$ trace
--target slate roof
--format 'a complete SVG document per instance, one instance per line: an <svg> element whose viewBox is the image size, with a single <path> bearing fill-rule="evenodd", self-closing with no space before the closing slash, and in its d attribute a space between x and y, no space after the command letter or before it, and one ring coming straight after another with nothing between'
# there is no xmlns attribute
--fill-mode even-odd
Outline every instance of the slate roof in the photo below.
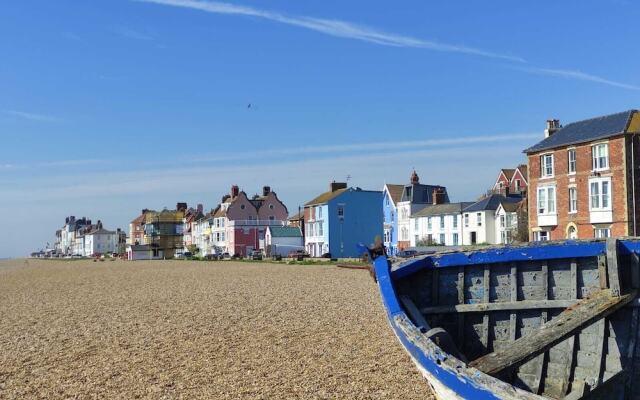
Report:
<svg viewBox="0 0 640 400"><path fill-rule="evenodd" d="M419 217L432 216L453 214L463 212L461 211L473 204L473 202L460 202L458 203L449 203L433 205L428 205L412 215L412 217Z"/></svg>
<svg viewBox="0 0 640 400"><path fill-rule="evenodd" d="M434 189L441 188L445 191L445 198L444 200L447 204L449 201L448 193L445 186L434 185L416 184L414 185L408 185L404 186L401 199L402 202L409 201L414 204L431 204L433 201L432 197ZM411 196L407 195L407 188L412 188L411 192Z"/></svg>
<svg viewBox="0 0 640 400"><path fill-rule="evenodd" d="M394 204L398 204L396 203L401 200L404 188L404 185L398 184L386 184L387 190Z"/></svg>
<svg viewBox="0 0 640 400"><path fill-rule="evenodd" d="M348 190L347 188L342 188L344 189L338 189L334 191L330 191L323 193L305 204L305 206L324 204Z"/></svg>
<svg viewBox="0 0 640 400"><path fill-rule="evenodd" d="M552 135L533 146L522 151L527 154L555 148L564 146L592 141L616 136L625 133L629 123L633 115L638 110L629 110L623 112L570 123L559 130Z"/></svg>
<svg viewBox="0 0 640 400"><path fill-rule="evenodd" d="M484 198L464 209L463 212L471 212L491 210L497 210L498 206L502 203L504 208L504 204L511 203L518 203L522 201L522 197L507 197L503 195L497 194L493 194Z"/></svg>
<svg viewBox="0 0 640 400"><path fill-rule="evenodd" d="M269 229L272 237L302 237L301 229L297 227L283 226L271 226L267 229Z"/></svg>

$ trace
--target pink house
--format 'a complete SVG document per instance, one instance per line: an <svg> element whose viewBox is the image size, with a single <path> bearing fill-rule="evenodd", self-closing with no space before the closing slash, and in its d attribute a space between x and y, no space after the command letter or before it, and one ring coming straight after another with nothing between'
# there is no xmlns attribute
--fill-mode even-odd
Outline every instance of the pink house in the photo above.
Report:
<svg viewBox="0 0 640 400"><path fill-rule="evenodd" d="M288 210L269 186L263 186L262 195L257 194L249 198L244 191L240 191L238 186L233 185L229 195L223 196L222 201L213 212L212 230L212 237L213 245L218 252L225 252L245 256L255 249L264 249L264 239L267 226L283 226L287 224Z"/></svg>

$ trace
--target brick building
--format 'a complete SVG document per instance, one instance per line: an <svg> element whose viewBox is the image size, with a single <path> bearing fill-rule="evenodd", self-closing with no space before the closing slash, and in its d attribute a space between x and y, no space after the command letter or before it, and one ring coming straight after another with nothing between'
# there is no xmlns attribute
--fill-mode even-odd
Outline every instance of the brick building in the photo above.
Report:
<svg viewBox="0 0 640 400"><path fill-rule="evenodd" d="M636 109L572 123L562 127L557 120L548 120L544 140L524 151L528 157L529 183L529 232L531 240L551 240L638 235L640 226L640 213L636 210L640 203L639 169L640 161L640 114Z"/></svg>

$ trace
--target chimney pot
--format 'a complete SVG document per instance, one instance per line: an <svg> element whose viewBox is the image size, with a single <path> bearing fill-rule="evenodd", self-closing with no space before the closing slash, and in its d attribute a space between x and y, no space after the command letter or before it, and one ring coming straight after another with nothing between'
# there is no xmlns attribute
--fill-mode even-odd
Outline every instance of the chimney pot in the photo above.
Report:
<svg viewBox="0 0 640 400"><path fill-rule="evenodd" d="M239 187L237 185L233 185L231 188L231 197L232 199L238 196L239 194Z"/></svg>

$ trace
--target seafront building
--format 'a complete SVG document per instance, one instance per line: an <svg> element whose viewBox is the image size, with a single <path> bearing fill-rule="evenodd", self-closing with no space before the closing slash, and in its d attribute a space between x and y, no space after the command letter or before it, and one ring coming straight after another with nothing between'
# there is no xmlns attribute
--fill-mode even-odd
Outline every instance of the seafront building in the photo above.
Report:
<svg viewBox="0 0 640 400"><path fill-rule="evenodd" d="M404 186L400 184L385 184L383 188L383 242L388 255L396 255L398 250L398 219L397 204L401 199L404 188Z"/></svg>
<svg viewBox="0 0 640 400"><path fill-rule="evenodd" d="M640 227L640 190L638 168L640 164L640 114L636 109L571 123L563 127L558 120L548 120L543 140L524 150L528 157L529 177L529 238L536 241L581 238L600 238L612 236L638 236Z"/></svg>
<svg viewBox="0 0 640 400"><path fill-rule="evenodd" d="M464 233L462 223L462 213L465 208L473 204L472 202L460 202L456 203L449 203L430 205L425 207L410 217L410 233L411 247L436 245L451 246L457 246L462 245L462 239Z"/></svg>
<svg viewBox="0 0 640 400"><path fill-rule="evenodd" d="M358 244L370 245L374 243L377 238L381 240L383 232L382 199L382 192L365 190L358 188L347 187L347 183L333 182L329 186L329 191L323 193L306 203L304 207L305 241L305 249L313 257L319 257L325 255L338 258L349 257L359 257Z"/></svg>
<svg viewBox="0 0 640 400"><path fill-rule="evenodd" d="M142 214L131 222L130 227L130 238L127 247L127 256L129 260L146 259L172 259L178 254L183 251L184 245L184 218L187 207L187 203L177 203L175 210L164 209L160 211L146 209L142 210Z"/></svg>
<svg viewBox="0 0 640 400"><path fill-rule="evenodd" d="M403 250L411 246L410 227L410 220L411 216L428 205L449 203L449 198L446 187L437 185L420 184L418 173L414 170L410 178L410 183L404 186L402 192L400 200L397 203L397 231L399 234L397 245L397 250Z"/></svg>

